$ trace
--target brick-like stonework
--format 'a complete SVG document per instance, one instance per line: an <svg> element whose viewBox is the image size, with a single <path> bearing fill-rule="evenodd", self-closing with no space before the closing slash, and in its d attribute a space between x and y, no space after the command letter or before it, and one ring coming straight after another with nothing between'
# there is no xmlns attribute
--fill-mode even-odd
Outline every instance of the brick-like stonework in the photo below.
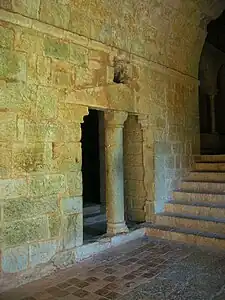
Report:
<svg viewBox="0 0 225 300"><path fill-rule="evenodd" d="M26 270L48 260L58 252L70 249L82 244L82 186L81 165L80 124L88 113L88 107L124 111L131 116L137 115L137 131L142 137L130 135L132 148L128 151L138 159L137 151L141 151L136 172L134 164L129 171L128 154L126 159L128 179L132 180L134 171L140 184L137 190L144 193L139 197L134 194L135 201L142 201L133 205L141 217L151 222L154 218L154 211L162 210L165 202L176 183L192 162L192 153L199 153L198 84L197 76L199 59L204 41L207 21L218 16L224 7L223 1L211 1L211 6L203 1L138 1L90 1L52 0L47 2L43 0L2 0L0 4L0 142L0 229L3 233L0 241L2 249L2 273L8 273ZM122 57L129 62L129 81L125 84L117 84L113 82L114 75L113 64L116 57ZM132 127L127 132L132 132Z"/></svg>

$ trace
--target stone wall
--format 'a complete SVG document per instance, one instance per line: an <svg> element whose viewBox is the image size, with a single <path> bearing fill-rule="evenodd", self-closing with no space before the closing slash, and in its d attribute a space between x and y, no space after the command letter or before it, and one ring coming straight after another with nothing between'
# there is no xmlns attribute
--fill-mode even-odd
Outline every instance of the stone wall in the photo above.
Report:
<svg viewBox="0 0 225 300"><path fill-rule="evenodd" d="M81 169L80 124L89 107L124 111L141 116L140 121L143 138L142 153L143 183L146 193L144 209L147 222L154 220L154 211L160 211L176 183L192 162L192 152L199 152L198 87L197 75L199 58L205 35L205 15L202 2L172 1L112 1L32 0L0 1L0 108L1 119L0 144L1 149L0 166L0 210L2 234L2 269L4 273L26 270L40 263L46 262L58 252L78 246L82 244L82 192ZM113 65L115 56L128 62L128 80L126 84L113 83L114 73Z"/></svg>

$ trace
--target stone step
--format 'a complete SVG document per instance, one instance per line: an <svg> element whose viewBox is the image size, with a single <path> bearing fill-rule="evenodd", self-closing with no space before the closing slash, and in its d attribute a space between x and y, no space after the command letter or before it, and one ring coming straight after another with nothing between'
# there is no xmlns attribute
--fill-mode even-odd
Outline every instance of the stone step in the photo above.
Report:
<svg viewBox="0 0 225 300"><path fill-rule="evenodd" d="M216 220L213 218L196 217L191 215L178 215L166 213L161 213L163 214L157 214L156 217L156 223L157 225L174 227L177 228L181 228L195 230L203 232L209 232L223 234L225 231L225 220L219 219Z"/></svg>
<svg viewBox="0 0 225 300"><path fill-rule="evenodd" d="M183 180L186 181L196 181L219 182L224 182L225 184L225 172L217 172L213 171L209 172L203 171L197 171L199 172L192 171L194 172L190 172L188 176Z"/></svg>
<svg viewBox="0 0 225 300"><path fill-rule="evenodd" d="M174 228L168 226L150 225L146 228L146 235L150 237L158 238L163 239L177 241L190 244L194 244L200 246L204 246L221 249L225 249L225 235L205 233L191 230L180 229Z"/></svg>
<svg viewBox="0 0 225 300"><path fill-rule="evenodd" d="M211 217L225 219L225 206L218 206L208 204L196 203L192 203L191 205L188 203L182 203L174 201L171 201L165 204L165 213L183 214L185 215L187 214L195 216Z"/></svg>
<svg viewBox="0 0 225 300"><path fill-rule="evenodd" d="M225 171L225 162L196 162L194 166L194 170L197 171Z"/></svg>
<svg viewBox="0 0 225 300"><path fill-rule="evenodd" d="M190 192L180 191L174 191L173 194L173 198L175 201L189 203L211 203L217 205L225 205L225 194L211 193L213 192L207 193Z"/></svg>
<svg viewBox="0 0 225 300"><path fill-rule="evenodd" d="M225 162L225 155L196 155L194 158L195 162Z"/></svg>
<svg viewBox="0 0 225 300"><path fill-rule="evenodd" d="M212 193L210 192L217 193L225 193L225 182L206 182L188 181L184 181L180 183L179 190L183 191L192 192L201 192Z"/></svg>

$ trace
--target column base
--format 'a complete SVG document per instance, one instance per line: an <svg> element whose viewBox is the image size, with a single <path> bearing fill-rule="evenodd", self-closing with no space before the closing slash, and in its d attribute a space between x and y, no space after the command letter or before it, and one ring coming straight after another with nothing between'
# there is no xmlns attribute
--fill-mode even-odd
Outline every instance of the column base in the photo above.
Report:
<svg viewBox="0 0 225 300"><path fill-rule="evenodd" d="M129 230L126 224L124 223L126 222L123 222L119 223L107 223L107 234L112 234L114 235L124 233L128 233L129 231Z"/></svg>

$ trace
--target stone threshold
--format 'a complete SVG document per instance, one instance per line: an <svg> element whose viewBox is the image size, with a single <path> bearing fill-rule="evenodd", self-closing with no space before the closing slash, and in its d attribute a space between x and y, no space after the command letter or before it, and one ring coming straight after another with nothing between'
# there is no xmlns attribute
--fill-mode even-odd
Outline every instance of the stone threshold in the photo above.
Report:
<svg viewBox="0 0 225 300"><path fill-rule="evenodd" d="M74 265L99 254L104 251L143 237L146 235L146 231L145 222L134 229L131 229L128 233L120 234L113 236L108 236L106 235L101 237L96 241L86 244L67 250L56 253L50 260L48 263L43 264L39 264L34 267L27 270L16 273L6 274L0 274L0 291L3 292L40 279L44 277L49 276L61 269L72 267Z"/></svg>

